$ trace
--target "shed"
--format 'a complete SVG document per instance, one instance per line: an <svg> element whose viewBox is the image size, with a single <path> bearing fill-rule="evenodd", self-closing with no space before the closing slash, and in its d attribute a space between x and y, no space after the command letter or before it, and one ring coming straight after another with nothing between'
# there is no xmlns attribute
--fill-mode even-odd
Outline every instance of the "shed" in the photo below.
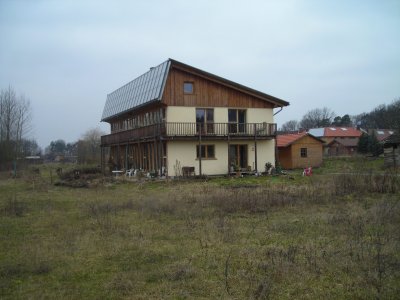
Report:
<svg viewBox="0 0 400 300"><path fill-rule="evenodd" d="M400 167L400 134L396 133L387 138L384 144L384 163L385 167L392 167L396 168Z"/></svg>
<svg viewBox="0 0 400 300"><path fill-rule="evenodd" d="M277 136L278 158L280 165L285 169L290 169L312 167L319 167L322 163L323 151L323 147L324 141L306 132L299 132L301 133L282 134Z"/></svg>

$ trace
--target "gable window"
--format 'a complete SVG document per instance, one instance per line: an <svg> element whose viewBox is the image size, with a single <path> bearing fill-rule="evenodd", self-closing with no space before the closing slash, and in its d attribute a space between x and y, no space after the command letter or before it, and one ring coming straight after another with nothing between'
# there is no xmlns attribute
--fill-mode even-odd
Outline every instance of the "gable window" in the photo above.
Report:
<svg viewBox="0 0 400 300"><path fill-rule="evenodd" d="M215 145L201 145L201 158L204 159L214 159L215 157ZM199 159L200 155L200 148L198 144L196 147L196 158Z"/></svg>
<svg viewBox="0 0 400 300"><path fill-rule="evenodd" d="M243 133L245 132L246 114L246 110L236 109L228 109L228 115L229 129L229 133Z"/></svg>
<svg viewBox="0 0 400 300"><path fill-rule="evenodd" d="M307 148L301 148L300 151L300 155L302 158L306 158L307 156Z"/></svg>
<svg viewBox="0 0 400 300"><path fill-rule="evenodd" d="M198 134L201 131L202 134L209 133L213 133L214 131L214 109L196 108L196 130Z"/></svg>
<svg viewBox="0 0 400 300"><path fill-rule="evenodd" d="M184 90L184 94L193 94L193 82L184 82L183 88Z"/></svg>

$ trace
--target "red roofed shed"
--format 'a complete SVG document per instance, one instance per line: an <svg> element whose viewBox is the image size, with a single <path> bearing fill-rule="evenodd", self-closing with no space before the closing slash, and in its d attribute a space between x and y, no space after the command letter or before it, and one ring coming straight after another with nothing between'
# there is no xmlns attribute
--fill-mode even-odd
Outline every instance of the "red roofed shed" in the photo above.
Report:
<svg viewBox="0 0 400 300"><path fill-rule="evenodd" d="M302 133L284 134L277 136L278 158L280 165L285 169L290 169L312 167L318 167L322 164L323 148L323 141L306 132L300 132Z"/></svg>

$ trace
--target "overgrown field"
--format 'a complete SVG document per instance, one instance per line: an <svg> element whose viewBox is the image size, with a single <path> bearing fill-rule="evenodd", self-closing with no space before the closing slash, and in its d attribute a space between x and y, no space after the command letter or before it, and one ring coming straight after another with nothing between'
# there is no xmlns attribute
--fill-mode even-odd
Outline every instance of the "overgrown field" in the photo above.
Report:
<svg viewBox="0 0 400 300"><path fill-rule="evenodd" d="M86 188L71 188L51 185L48 177L43 170L42 174L26 173L19 179L0 179L0 298L9 299L23 298L74 299L132 298L147 299L155 298L298 299L396 299L400 293L400 177L393 173L362 172L349 174L331 175L320 174L309 178L294 176L176 181L125 182L98 179Z"/></svg>

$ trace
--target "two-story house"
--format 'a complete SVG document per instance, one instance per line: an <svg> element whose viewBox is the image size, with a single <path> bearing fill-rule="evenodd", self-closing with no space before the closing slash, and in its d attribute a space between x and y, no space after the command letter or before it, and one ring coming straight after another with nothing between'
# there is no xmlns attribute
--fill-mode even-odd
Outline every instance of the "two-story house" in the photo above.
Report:
<svg viewBox="0 0 400 300"><path fill-rule="evenodd" d="M237 168L255 171L262 171L266 162L275 163L275 143L276 125L273 118L273 109L288 106L288 102L174 60L170 59L152 69L108 95L101 120L110 124L112 133L101 137L102 157L102 166L108 165L113 169L141 169L171 176L181 175L182 167L192 167L197 175L202 174L211 175L226 174ZM109 158L105 157L105 147L109 148Z"/></svg>

